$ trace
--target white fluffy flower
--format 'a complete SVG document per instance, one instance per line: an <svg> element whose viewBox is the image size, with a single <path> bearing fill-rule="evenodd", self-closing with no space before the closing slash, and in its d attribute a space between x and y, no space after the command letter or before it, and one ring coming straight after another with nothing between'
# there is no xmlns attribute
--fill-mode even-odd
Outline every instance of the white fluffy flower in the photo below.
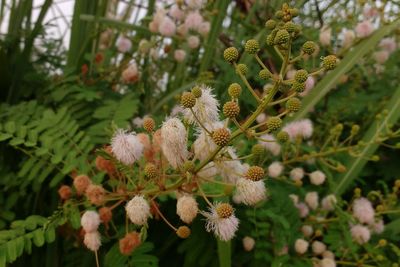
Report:
<svg viewBox="0 0 400 267"><path fill-rule="evenodd" d="M333 259L327 258L323 258L320 262L320 266L323 267L336 267L336 263Z"/></svg>
<svg viewBox="0 0 400 267"><path fill-rule="evenodd" d="M233 213L229 216L225 218L218 215L217 210L220 204L216 204L213 208L210 208L210 212L201 212L207 218L206 226L206 230L209 232L213 231L216 236L223 241L229 241L234 237L239 225L239 221Z"/></svg>
<svg viewBox="0 0 400 267"><path fill-rule="evenodd" d="M199 47L200 41L199 37L198 37L194 35L190 36L189 36L187 40L188 45L191 49L195 49Z"/></svg>
<svg viewBox="0 0 400 267"><path fill-rule="evenodd" d="M182 221L188 224L192 222L195 217L197 216L198 210L198 204L194 198L190 195L185 195L178 198L176 207L176 211L178 215Z"/></svg>
<svg viewBox="0 0 400 267"><path fill-rule="evenodd" d="M276 161L269 165L268 170L268 175L271 177L276 178L280 176L281 175L284 168L281 162Z"/></svg>
<svg viewBox="0 0 400 267"><path fill-rule="evenodd" d="M326 245L323 243L319 241L314 241L312 244L312 250L315 255L321 255L325 250L326 252Z"/></svg>
<svg viewBox="0 0 400 267"><path fill-rule="evenodd" d="M175 34L176 30L176 26L174 22L167 16L165 16L160 22L158 28L159 33L164 36L169 37L173 36Z"/></svg>
<svg viewBox="0 0 400 267"><path fill-rule="evenodd" d="M326 178L325 174L322 172L318 170L309 174L310 182L315 185L319 185L323 184Z"/></svg>
<svg viewBox="0 0 400 267"><path fill-rule="evenodd" d="M207 36L210 31L211 26L210 22L206 21L204 22L203 22L198 26L197 31L203 36Z"/></svg>
<svg viewBox="0 0 400 267"><path fill-rule="evenodd" d="M127 165L131 165L142 156L143 152L143 145L134 133L129 133L122 129L118 129L112 138L111 143L112 152L118 160Z"/></svg>
<svg viewBox="0 0 400 267"><path fill-rule="evenodd" d="M188 156L187 145L187 134L186 129L182 122L177 118L168 118L163 124L161 128L161 145L162 151L164 155L172 167L176 169L177 167L182 165L186 161Z"/></svg>
<svg viewBox="0 0 400 267"><path fill-rule="evenodd" d="M208 127L208 125L219 121L219 105L218 101L212 93L212 88L204 85L200 86L202 93L201 97L196 99L196 103L192 109L198 118L201 123ZM185 117L189 122L193 124L197 124L196 120L192 113L190 109L185 109Z"/></svg>
<svg viewBox="0 0 400 267"><path fill-rule="evenodd" d="M83 229L84 229L86 233L91 232L97 231L98 228L100 224L100 218L98 213L94 211L88 210L90 211L85 211L81 218L81 225Z"/></svg>
<svg viewBox="0 0 400 267"><path fill-rule="evenodd" d="M175 5L171 7L169 11L169 15L173 18L177 20L182 20L184 17L184 12L176 5Z"/></svg>
<svg viewBox="0 0 400 267"><path fill-rule="evenodd" d="M268 151L271 152L272 155L277 156L279 155L281 151L281 147L279 143L276 141L275 137L269 134L265 134L260 136L260 138L264 140L270 141L271 142L267 142L260 140L257 142L260 144Z"/></svg>
<svg viewBox="0 0 400 267"><path fill-rule="evenodd" d="M389 53L393 53L396 49L396 42L394 38L385 38L381 40L379 44L379 47L383 49Z"/></svg>
<svg viewBox="0 0 400 267"><path fill-rule="evenodd" d="M186 17L184 24L187 29L191 29L195 30L199 29L200 26L203 22L203 18L201 14L197 11L193 11L195 12L190 12Z"/></svg>
<svg viewBox="0 0 400 267"><path fill-rule="evenodd" d="M292 141L299 137L300 138L307 139L311 137L313 132L313 127L312 122L308 119L303 119L286 124L282 130L288 133L289 136Z"/></svg>
<svg viewBox="0 0 400 267"><path fill-rule="evenodd" d="M366 223L370 224L374 222L374 218L375 212L371 203L368 199L364 198L357 198L353 203L352 207L353 211L353 215L358 221L362 223Z"/></svg>
<svg viewBox="0 0 400 267"><path fill-rule="evenodd" d="M182 62L184 61L186 57L186 53L185 51L181 49L178 49L174 51L174 59L178 62Z"/></svg>
<svg viewBox="0 0 400 267"><path fill-rule="evenodd" d="M309 210L308 206L304 203L302 202L298 202L300 203L295 204L296 208L298 209L300 218L305 218L309 214Z"/></svg>
<svg viewBox="0 0 400 267"><path fill-rule="evenodd" d="M335 257L334 253L328 250L327 250L323 252L322 255L323 258L326 258L334 260L335 258Z"/></svg>
<svg viewBox="0 0 400 267"><path fill-rule="evenodd" d="M370 237L370 232L368 228L362 225L358 224L351 227L351 233L353 240L357 242L359 244L363 244L369 241Z"/></svg>
<svg viewBox="0 0 400 267"><path fill-rule="evenodd" d="M242 241L243 245L245 251L249 251L253 250L253 249L255 245L255 241L252 237L246 236L245 236Z"/></svg>
<svg viewBox="0 0 400 267"><path fill-rule="evenodd" d="M129 52L131 50L132 46L132 42L128 38L121 36L117 41L116 45L119 52L124 53Z"/></svg>
<svg viewBox="0 0 400 267"><path fill-rule="evenodd" d="M308 206L313 210L317 209L319 200L318 193L316 192L308 192L305 197L305 201Z"/></svg>
<svg viewBox="0 0 400 267"><path fill-rule="evenodd" d="M144 196L136 195L138 196L134 196L126 205L125 208L127 215L131 221L133 223L137 225L143 225L147 223L147 220L150 215L150 207L148 203L143 197Z"/></svg>
<svg viewBox="0 0 400 267"><path fill-rule="evenodd" d="M245 178L241 178L237 180L236 185L236 194L239 195L239 200L240 198L241 202L247 205L254 205L258 203L266 198L266 190L264 182L262 180L258 181L253 181Z"/></svg>
<svg viewBox="0 0 400 267"><path fill-rule="evenodd" d="M306 240L302 239L297 239L295 242L295 251L300 254L304 254L307 251L309 244Z"/></svg>
<svg viewBox="0 0 400 267"><path fill-rule="evenodd" d="M322 208L323 210L327 211L331 211L335 209L335 206L337 202L335 195L331 194L324 197L321 202Z"/></svg>
<svg viewBox="0 0 400 267"><path fill-rule="evenodd" d="M373 232L379 234L381 234L384 230L384 222L381 218L380 220L374 222L371 226Z"/></svg>
<svg viewBox="0 0 400 267"><path fill-rule="evenodd" d="M293 169L290 172L290 178L295 181L297 181L302 180L304 176L304 172L303 168L298 167Z"/></svg>
<svg viewBox="0 0 400 267"><path fill-rule="evenodd" d="M304 236L306 237L310 237L313 234L314 230L313 232L313 227L309 225L303 225L301 228L301 230Z"/></svg>
<svg viewBox="0 0 400 267"><path fill-rule="evenodd" d="M214 160L213 162L216 169L225 182L234 183L238 180L239 176L247 170L241 162L241 161L236 159L238 158L233 148L232 147L228 147L225 151L225 155L227 155L227 157L219 158Z"/></svg>
<svg viewBox="0 0 400 267"><path fill-rule="evenodd" d="M93 231L95 232L89 232L85 233L84 237L84 241L83 241L86 247L94 252L98 250L101 245L101 237L99 232L97 231Z"/></svg>

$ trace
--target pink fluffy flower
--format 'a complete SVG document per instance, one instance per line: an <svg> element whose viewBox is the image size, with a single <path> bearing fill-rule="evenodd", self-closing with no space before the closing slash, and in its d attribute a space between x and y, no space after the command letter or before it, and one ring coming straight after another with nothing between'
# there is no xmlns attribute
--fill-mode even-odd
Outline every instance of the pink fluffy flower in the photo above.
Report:
<svg viewBox="0 0 400 267"><path fill-rule="evenodd" d="M351 233L353 240L359 244L363 244L369 241L370 237L370 232L368 228L362 225L358 224L351 227Z"/></svg>
<svg viewBox="0 0 400 267"><path fill-rule="evenodd" d="M314 88L315 84L315 78L311 76L309 76L306 81L305 84L305 90L299 94L302 97L304 97L309 94L312 88Z"/></svg>
<svg viewBox="0 0 400 267"><path fill-rule="evenodd" d="M132 83L136 82L139 78L139 72L136 63L132 63L122 72L121 76L122 80L126 83Z"/></svg>
<svg viewBox="0 0 400 267"><path fill-rule="evenodd" d="M396 46L396 42L394 38L385 38L380 41L379 46L381 48L389 53L393 53L396 49L397 45Z"/></svg>
<svg viewBox="0 0 400 267"><path fill-rule="evenodd" d="M319 185L323 184L326 178L325 174L322 172L318 170L309 174L310 182L315 185Z"/></svg>
<svg viewBox="0 0 400 267"><path fill-rule="evenodd" d="M364 198L359 198L354 201L352 206L353 212L353 216L361 223L366 223L371 224L374 222L374 218L375 212L371 203L368 199Z"/></svg>
<svg viewBox="0 0 400 267"><path fill-rule="evenodd" d="M185 51L181 49L177 49L176 51L175 49L174 56L175 60L178 62L182 62L184 61L186 56L186 52Z"/></svg>
<svg viewBox="0 0 400 267"><path fill-rule="evenodd" d="M195 49L199 47L200 41L199 37L192 35L193 36L189 36L187 40L188 45L191 49Z"/></svg>
<svg viewBox="0 0 400 267"><path fill-rule="evenodd" d="M372 23L368 20L361 21L363 22L358 23L355 29L357 37L362 38L369 37L367 36L371 35L374 30L374 27Z"/></svg>
<svg viewBox="0 0 400 267"><path fill-rule="evenodd" d="M319 203L319 197L317 192L308 192L305 197L305 201L309 207L313 210L317 209Z"/></svg>
<svg viewBox="0 0 400 267"><path fill-rule="evenodd" d="M158 30L161 35L168 37L170 37L174 35L176 31L176 26L172 19L167 16L165 16L160 22L159 27L158 25Z"/></svg>
<svg viewBox="0 0 400 267"><path fill-rule="evenodd" d="M374 233L381 234L384 230L384 222L381 218L380 220L376 221L372 224L372 230Z"/></svg>
<svg viewBox="0 0 400 267"><path fill-rule="evenodd" d="M309 246L309 244L306 240L302 239L297 239L295 242L295 251L299 254L304 254L307 250Z"/></svg>
<svg viewBox="0 0 400 267"><path fill-rule="evenodd" d="M311 120L307 119L303 119L303 120L294 121L294 122L287 123L283 129L283 131L285 131L289 134L289 138L293 141L297 138L299 137L305 139L307 139L311 137L313 132L313 126Z"/></svg>
<svg viewBox="0 0 400 267"><path fill-rule="evenodd" d="M290 171L290 178L295 181L299 181L303 179L304 175L304 171L303 168L297 167L299 168L295 168Z"/></svg>
<svg viewBox="0 0 400 267"><path fill-rule="evenodd" d="M324 26L321 30L319 37L319 39L320 43L324 46L329 46L331 41L331 35L332 29L329 27Z"/></svg>
<svg viewBox="0 0 400 267"><path fill-rule="evenodd" d="M81 224L86 233L97 231L98 228L100 224L100 218L98 213L94 211L88 210L90 211L85 211L81 218Z"/></svg>
<svg viewBox="0 0 400 267"><path fill-rule="evenodd" d="M323 198L321 202L322 209L326 211L331 211L335 209L335 205L337 202L337 200L334 194L330 194Z"/></svg>
<svg viewBox="0 0 400 267"><path fill-rule="evenodd" d="M353 30L351 30L345 29L343 33L343 37L342 44L343 47L347 47L351 46L355 38L355 34Z"/></svg>
<svg viewBox="0 0 400 267"><path fill-rule="evenodd" d="M299 216L302 218L308 217L307 216L309 213L309 209L308 207L305 203L301 202L295 205L299 212Z"/></svg>
<svg viewBox="0 0 400 267"><path fill-rule="evenodd" d="M383 64L388 60L389 56L389 52L384 50L380 51L374 52L373 56L376 62L380 64Z"/></svg>
<svg viewBox="0 0 400 267"><path fill-rule="evenodd" d="M101 237L99 232L97 231L93 231L95 232L91 232L85 233L84 238L84 243L87 248L93 251L97 251L101 245Z"/></svg>
<svg viewBox="0 0 400 267"><path fill-rule="evenodd" d="M199 12L197 11L193 11L195 12L190 12L187 16L184 23L187 29L192 29L197 30L203 22L203 18Z"/></svg>
<svg viewBox="0 0 400 267"><path fill-rule="evenodd" d="M176 5L174 5L174 7L173 5L169 11L169 15L173 18L177 20L182 20L184 17L184 12Z"/></svg>
<svg viewBox="0 0 400 267"><path fill-rule="evenodd" d="M276 178L280 176L281 175L284 168L281 162L276 161L269 165L268 170L268 175L271 177Z"/></svg>
<svg viewBox="0 0 400 267"><path fill-rule="evenodd" d="M368 6L365 6L364 11L363 9L363 14L365 18L371 18L375 17L379 15L379 11L376 8Z"/></svg>
<svg viewBox="0 0 400 267"><path fill-rule="evenodd" d="M117 41L116 45L119 52L124 53L129 52L131 50L132 46L132 42L128 38L121 36Z"/></svg>
<svg viewBox="0 0 400 267"><path fill-rule="evenodd" d="M203 36L207 36L210 31L211 26L209 22L202 22L199 26L197 30L198 30L199 33Z"/></svg>

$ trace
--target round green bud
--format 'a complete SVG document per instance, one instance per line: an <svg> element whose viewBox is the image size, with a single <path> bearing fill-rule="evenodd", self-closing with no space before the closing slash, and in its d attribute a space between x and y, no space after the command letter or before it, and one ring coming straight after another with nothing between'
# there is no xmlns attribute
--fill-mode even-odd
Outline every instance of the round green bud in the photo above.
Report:
<svg viewBox="0 0 400 267"><path fill-rule="evenodd" d="M145 176L149 178L150 179L154 179L158 177L158 171L155 165L151 163L150 163L146 164L146 165L144 169Z"/></svg>
<svg viewBox="0 0 400 267"><path fill-rule="evenodd" d="M190 92L184 92L181 97L181 105L186 108L192 108L196 103L196 99L194 95Z"/></svg>
<svg viewBox="0 0 400 267"><path fill-rule="evenodd" d="M284 29L282 29L277 32L275 37L274 40L274 44L284 44L288 42L290 38L290 35L288 31Z"/></svg>
<svg viewBox="0 0 400 267"><path fill-rule="evenodd" d="M258 41L254 39L251 39L247 41L245 45L245 51L250 54L256 54L260 49L259 43Z"/></svg>
<svg viewBox="0 0 400 267"><path fill-rule="evenodd" d="M322 64L325 69L328 70L333 70L337 65L337 57L334 55L329 55L325 57L324 56Z"/></svg>
<svg viewBox="0 0 400 267"><path fill-rule="evenodd" d="M284 28L290 33L295 32L297 27L296 28L296 24L290 21L288 23L287 21L284 25Z"/></svg>
<svg viewBox="0 0 400 267"><path fill-rule="evenodd" d="M300 83L304 83L307 80L308 76L308 72L306 70L302 69L297 71L296 72L294 77L295 81L296 81Z"/></svg>
<svg viewBox="0 0 400 267"><path fill-rule="evenodd" d="M286 103L286 109L290 112L295 112L299 111L302 105L301 100L297 98L293 97L294 98L290 98Z"/></svg>
<svg viewBox="0 0 400 267"><path fill-rule="evenodd" d="M380 160L380 157L378 155L374 155L371 157L371 161L375 161L376 162Z"/></svg>
<svg viewBox="0 0 400 267"><path fill-rule="evenodd" d="M305 89L305 83L300 83L296 81L294 81L292 85L292 89L297 92L300 93L304 91Z"/></svg>
<svg viewBox="0 0 400 267"><path fill-rule="evenodd" d="M232 63L233 62L235 62L238 58L239 54L238 50L234 47L230 47L226 49L225 48L223 55L225 60Z"/></svg>
<svg viewBox="0 0 400 267"><path fill-rule="evenodd" d="M314 42L310 41L306 41L303 45L302 47L302 51L306 54L310 55L314 53L316 49L316 44Z"/></svg>
<svg viewBox="0 0 400 267"><path fill-rule="evenodd" d="M285 131L280 131L276 136L278 141L282 143L283 143L289 140L289 134Z"/></svg>
<svg viewBox="0 0 400 267"><path fill-rule="evenodd" d="M284 15L284 14L281 10L277 10L279 11L276 11L275 16L279 19L281 19Z"/></svg>
<svg viewBox="0 0 400 267"><path fill-rule="evenodd" d="M236 67L236 73L240 74L245 75L247 74L248 70L247 66L244 64L238 64Z"/></svg>
<svg viewBox="0 0 400 267"><path fill-rule="evenodd" d="M292 17L294 17L298 16L299 12L300 11L296 8L292 8L290 9L289 10L289 11Z"/></svg>
<svg viewBox="0 0 400 267"><path fill-rule="evenodd" d="M231 83L233 84L229 85L228 90L228 94L233 98L239 98L240 94L241 94L242 88L238 83Z"/></svg>
<svg viewBox="0 0 400 267"><path fill-rule="evenodd" d="M282 125L282 120L278 117L270 117L269 119L268 117L266 124L269 131L272 132L278 130Z"/></svg>
<svg viewBox="0 0 400 267"><path fill-rule="evenodd" d="M268 20L265 24L266 28L270 30L273 30L276 26L277 24L275 20L272 19Z"/></svg>
<svg viewBox="0 0 400 267"><path fill-rule="evenodd" d="M259 76L260 78L264 80L268 80L266 79L270 78L270 74L268 70L264 69L262 69L261 71L260 69Z"/></svg>
<svg viewBox="0 0 400 267"><path fill-rule="evenodd" d="M294 34L295 32L296 36L295 34L296 37L297 35L298 34L301 32L302 28L302 26L297 24L295 24Z"/></svg>
<svg viewBox="0 0 400 267"><path fill-rule="evenodd" d="M240 110L240 108L237 102L233 101L228 101L230 102L226 102L223 107L223 112L226 117L230 118L234 118L239 114Z"/></svg>
<svg viewBox="0 0 400 267"><path fill-rule="evenodd" d="M194 98L198 98L202 96L202 91L200 87L198 86L196 86L192 88L191 93L196 97Z"/></svg>
<svg viewBox="0 0 400 267"><path fill-rule="evenodd" d="M272 46L274 45L274 37L275 37L272 33L268 35L266 39L266 41L267 45Z"/></svg>
<svg viewBox="0 0 400 267"><path fill-rule="evenodd" d="M260 144L255 144L254 146L253 144L252 151L251 149L253 155L256 156L260 156L264 154L265 150L264 146Z"/></svg>
<svg viewBox="0 0 400 267"><path fill-rule="evenodd" d="M183 165L183 168L185 172L190 172L194 171L195 167L195 163L194 165L193 161L185 161Z"/></svg>

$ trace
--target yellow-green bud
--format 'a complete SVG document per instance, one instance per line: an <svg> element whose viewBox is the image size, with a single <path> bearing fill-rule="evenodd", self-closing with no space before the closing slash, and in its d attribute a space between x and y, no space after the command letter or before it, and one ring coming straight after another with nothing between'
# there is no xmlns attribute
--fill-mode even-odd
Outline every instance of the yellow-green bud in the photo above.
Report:
<svg viewBox="0 0 400 267"><path fill-rule="evenodd" d="M240 95L242 90L241 86L237 83L232 83L228 88L228 94L233 98L239 98Z"/></svg>
<svg viewBox="0 0 400 267"><path fill-rule="evenodd" d="M234 47L230 47L226 49L225 48L223 55L225 60L232 63L233 62L237 61L239 54L238 50Z"/></svg>
<svg viewBox="0 0 400 267"><path fill-rule="evenodd" d="M371 157L371 161L375 161L375 162L380 160L380 157L378 155L374 155Z"/></svg>
<svg viewBox="0 0 400 267"><path fill-rule="evenodd" d="M306 54L310 55L314 53L316 49L316 44L314 42L310 41L306 41L303 45L302 47L302 51Z"/></svg>
<svg viewBox="0 0 400 267"><path fill-rule="evenodd" d="M290 38L290 35L288 31L284 29L282 29L277 32L275 37L274 40L274 44L284 44L288 42Z"/></svg>
<svg viewBox="0 0 400 267"><path fill-rule="evenodd" d="M149 179L153 179L157 178L158 174L158 173L157 169L155 165L151 163L147 163L145 167L144 172L147 178L148 177Z"/></svg>
<svg viewBox="0 0 400 267"><path fill-rule="evenodd" d="M273 35L272 33L268 35L266 39L266 41L267 45L272 46L274 45L274 39L275 35Z"/></svg>
<svg viewBox="0 0 400 267"><path fill-rule="evenodd" d="M195 97L196 98L198 98L202 96L202 91L200 87L196 86L194 87L193 87L191 91L192 93Z"/></svg>
<svg viewBox="0 0 400 267"><path fill-rule="evenodd" d="M253 144L252 151L251 149L253 155L258 156L263 155L265 151L265 149L263 145L259 144L255 144L254 146Z"/></svg>
<svg viewBox="0 0 400 267"><path fill-rule="evenodd" d="M245 173L245 178L246 178L253 181L258 181L264 178L265 173L264 169L258 166L251 166L248 170L246 174Z"/></svg>
<svg viewBox="0 0 400 267"><path fill-rule="evenodd" d="M188 172L192 172L195 168L195 163L194 165L193 161L185 161L183 167L184 171Z"/></svg>
<svg viewBox="0 0 400 267"><path fill-rule="evenodd" d="M303 83L307 80L308 76L308 72L306 70L302 69L297 71L296 72L294 78L297 82L302 83Z"/></svg>
<svg viewBox="0 0 400 267"><path fill-rule="evenodd" d="M265 23L266 28L270 30L272 30L276 27L276 23L277 24L275 20L271 19L269 20Z"/></svg>
<svg viewBox="0 0 400 267"><path fill-rule="evenodd" d="M277 10L279 11L276 11L275 16L279 19L281 19L284 15L284 14L281 10Z"/></svg>
<svg viewBox="0 0 400 267"><path fill-rule="evenodd" d="M264 69L262 69L261 71L260 69L259 76L260 78L264 80L268 80L266 79L270 78L270 74L268 70Z"/></svg>
<svg viewBox="0 0 400 267"><path fill-rule="evenodd" d="M355 135L359 132L360 128L360 126L358 125L353 125L351 129L351 135Z"/></svg>
<svg viewBox="0 0 400 267"><path fill-rule="evenodd" d="M292 8L290 9L289 10L289 11L292 17L294 17L298 16L299 12L300 11L296 8Z"/></svg>
<svg viewBox="0 0 400 267"><path fill-rule="evenodd" d="M290 98L286 103L286 109L290 112L296 112L301 109L302 104L300 99L293 97L294 98Z"/></svg>
<svg viewBox="0 0 400 267"><path fill-rule="evenodd" d="M213 131L212 136L212 138L215 144L222 147L227 145L229 143L230 137L231 135L229 130L225 128L220 128Z"/></svg>
<svg viewBox="0 0 400 267"><path fill-rule="evenodd" d="M337 57L334 55L329 55L323 58L323 63L322 61L323 67L327 70L333 70L337 65Z"/></svg>
<svg viewBox="0 0 400 267"><path fill-rule="evenodd" d="M289 33L296 32L297 26L296 28L296 24L290 21L288 23L287 21L284 25L284 27Z"/></svg>
<svg viewBox="0 0 400 267"><path fill-rule="evenodd" d="M300 93L304 91L305 89L305 83L300 83L296 81L294 81L292 85L292 89L297 92Z"/></svg>
<svg viewBox="0 0 400 267"><path fill-rule="evenodd" d="M254 39L251 39L247 41L245 45L245 51L250 54L256 54L260 49L259 43L258 41Z"/></svg>
<svg viewBox="0 0 400 267"><path fill-rule="evenodd" d="M239 114L240 110L240 108L237 102L233 101L228 101L230 102L226 102L223 107L223 112L226 117L230 118L234 118Z"/></svg>
<svg viewBox="0 0 400 267"><path fill-rule="evenodd" d="M236 67L236 73L240 74L245 75L247 74L248 70L247 66L244 64L238 64Z"/></svg>
<svg viewBox="0 0 400 267"><path fill-rule="evenodd" d="M280 131L276 136L278 141L282 143L283 143L289 140L289 134L285 131Z"/></svg>
<svg viewBox="0 0 400 267"><path fill-rule="evenodd" d="M268 117L266 124L269 131L272 132L278 130L282 125L282 120L278 117L270 117L269 119Z"/></svg>
<svg viewBox="0 0 400 267"><path fill-rule="evenodd" d="M195 105L196 101L196 99L194 95L190 92L184 92L181 97L181 105L186 108L191 108Z"/></svg>

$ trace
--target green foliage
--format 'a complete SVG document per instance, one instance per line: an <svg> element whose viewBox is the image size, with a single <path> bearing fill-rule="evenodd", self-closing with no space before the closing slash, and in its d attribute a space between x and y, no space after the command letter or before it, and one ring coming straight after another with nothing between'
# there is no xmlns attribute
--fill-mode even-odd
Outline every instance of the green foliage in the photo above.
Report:
<svg viewBox="0 0 400 267"><path fill-rule="evenodd" d="M104 267L123 267L129 265L140 267L158 267L158 258L152 255L147 254L154 249L153 243L146 242L141 245L136 249L134 251L129 257L121 254L119 250L119 244L117 243L109 250L105 256L104 261Z"/></svg>

